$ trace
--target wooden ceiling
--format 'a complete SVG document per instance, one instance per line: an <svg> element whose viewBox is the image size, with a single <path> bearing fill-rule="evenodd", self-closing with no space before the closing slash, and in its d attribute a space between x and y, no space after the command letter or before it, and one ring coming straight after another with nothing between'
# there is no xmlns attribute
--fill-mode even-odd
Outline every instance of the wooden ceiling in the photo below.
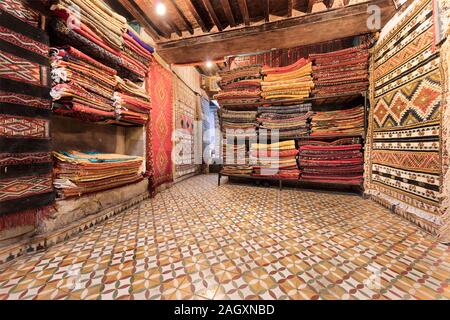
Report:
<svg viewBox="0 0 450 320"><path fill-rule="evenodd" d="M369 4L376 4L381 8L383 24L395 13L394 0L375 0L371 1L351 0L110 0L107 2L115 2L127 11L144 26L155 40L157 52L168 62L180 64L199 63L207 59L216 60L230 54L238 54L278 48L284 48L330 40L341 37L356 35L377 30L368 30L366 21L369 15L367 9ZM163 16L158 16L155 9L158 2L165 3L168 12Z"/></svg>

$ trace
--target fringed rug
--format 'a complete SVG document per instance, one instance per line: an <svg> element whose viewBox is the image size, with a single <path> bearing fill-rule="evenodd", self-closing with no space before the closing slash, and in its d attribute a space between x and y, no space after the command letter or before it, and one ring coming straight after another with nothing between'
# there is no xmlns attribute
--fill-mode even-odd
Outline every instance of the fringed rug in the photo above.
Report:
<svg viewBox="0 0 450 320"><path fill-rule="evenodd" d="M151 97L152 104L151 119L151 126L147 126L147 170L151 169L152 175L150 186L153 192L159 185L173 181L172 162L172 143L173 121L173 77L171 72L167 70L156 61L151 62L150 69L146 82L147 90Z"/></svg>
<svg viewBox="0 0 450 320"><path fill-rule="evenodd" d="M46 206L53 202L54 198L52 183L52 160L50 154L50 135L49 131L51 102L49 92L48 38L42 30L38 29L39 23L39 14L28 8L21 1L7 0L1 2L0 9L1 16L0 23L0 146L0 241L18 236L22 234L33 230L39 215L45 214Z"/></svg>
<svg viewBox="0 0 450 320"><path fill-rule="evenodd" d="M442 179L441 157L440 153L441 117L443 80L440 72L439 53L434 47L433 0L414 1L414 8L407 13L373 50L371 66L373 79L371 91L373 109L371 110L368 148L370 155L366 159L371 159L366 171L369 179L367 191L381 202L390 204L396 212L416 223L431 233L436 234L443 223L442 219L440 194Z"/></svg>

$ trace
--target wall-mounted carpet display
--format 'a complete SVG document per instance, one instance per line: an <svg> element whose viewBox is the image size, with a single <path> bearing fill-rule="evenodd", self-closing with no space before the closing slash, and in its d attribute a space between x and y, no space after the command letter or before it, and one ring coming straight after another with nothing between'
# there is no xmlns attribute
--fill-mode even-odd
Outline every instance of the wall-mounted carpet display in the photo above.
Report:
<svg viewBox="0 0 450 320"><path fill-rule="evenodd" d="M336 51L362 44L369 44L374 42L374 37L370 34L353 37L349 37L330 41L316 44L286 49L277 49L266 52L253 55L249 55L233 57L229 57L227 65L231 65L231 69L248 65L259 64L274 68L287 66L294 63L302 58L307 58L310 53L325 53L333 51Z"/></svg>
<svg viewBox="0 0 450 320"><path fill-rule="evenodd" d="M177 179L196 172L199 166L195 162L195 151L196 147L195 142L196 137L195 130L195 122L198 116L198 105L199 101L197 95L181 80L175 77L174 103L175 113L175 128L176 132L174 133L175 143L174 147L175 177Z"/></svg>
<svg viewBox="0 0 450 320"><path fill-rule="evenodd" d="M146 82L147 91L150 95L152 106L151 114L152 126L147 128L147 168L152 168L153 176L150 185L153 190L160 185L169 182L173 182L172 154L173 142L172 144L173 124L173 74L162 66L156 60L151 63Z"/></svg>
<svg viewBox="0 0 450 320"><path fill-rule="evenodd" d="M213 151L215 147L215 122L214 115L211 109L210 105L210 101L202 97L201 96L200 100L202 111L202 130L203 152L204 162L208 163L212 162Z"/></svg>
<svg viewBox="0 0 450 320"><path fill-rule="evenodd" d="M7 0L0 3L0 241L9 238L14 237L33 230L36 223L37 215L46 210L44 207L52 203L54 199L54 195L52 183L52 161L50 151L50 119L51 99L49 93L50 78L48 56L48 36L39 28L40 24L39 14L28 8L20 1Z"/></svg>
<svg viewBox="0 0 450 320"><path fill-rule="evenodd" d="M442 47L440 48L441 62L443 67L444 79L446 79L444 94L444 101L442 113L442 146L441 148L442 152L443 183L442 190L442 216L443 224L439 231L439 235L442 242L450 243L450 81L447 80L450 79L450 39L449 35L450 31L450 0L445 0L440 2L441 6L441 11L446 17L445 21L446 31L446 40L442 43Z"/></svg>
<svg viewBox="0 0 450 320"><path fill-rule="evenodd" d="M441 135L443 79L441 75L439 53L434 46L433 7L433 0L420 0L413 3L411 9L398 19L398 22L373 49L371 65L371 90L372 108L369 123L369 143L367 147L366 190L378 201L393 208L397 212L434 234L439 234L439 230L445 224L442 218L441 203L442 169L441 162Z"/></svg>

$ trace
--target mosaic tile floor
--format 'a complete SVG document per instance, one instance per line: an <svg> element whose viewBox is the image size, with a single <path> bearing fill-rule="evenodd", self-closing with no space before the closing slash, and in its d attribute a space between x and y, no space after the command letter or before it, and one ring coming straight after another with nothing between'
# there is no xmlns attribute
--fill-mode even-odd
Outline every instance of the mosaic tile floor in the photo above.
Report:
<svg viewBox="0 0 450 320"><path fill-rule="evenodd" d="M446 299L450 298L450 248L435 241L412 224L389 212L377 204L356 195L324 193L292 189L263 188L242 184L224 184L218 188L216 175L194 177L159 194L153 199L44 252L20 258L10 265L0 270L0 299Z"/></svg>

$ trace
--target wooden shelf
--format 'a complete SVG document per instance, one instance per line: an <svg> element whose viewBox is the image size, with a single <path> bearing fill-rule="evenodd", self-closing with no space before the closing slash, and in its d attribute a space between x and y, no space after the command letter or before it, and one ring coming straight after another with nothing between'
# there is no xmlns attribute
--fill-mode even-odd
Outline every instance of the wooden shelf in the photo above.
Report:
<svg viewBox="0 0 450 320"><path fill-rule="evenodd" d="M359 187L363 194L363 182L359 183L337 182L326 182L305 180L301 178L297 179L288 179L269 177L259 177L248 175L229 174L223 173L219 173L218 180L218 184L220 187L220 180L222 176L233 178L237 178L250 180L261 181L265 181L278 182L280 190L281 190L283 186L283 182L286 182L298 185L303 185L301 186L310 185L323 186L325 185L329 187Z"/></svg>
<svg viewBox="0 0 450 320"><path fill-rule="evenodd" d="M53 113L51 117L61 118L72 119L85 123L104 126L115 126L127 128L137 128L146 126L144 124L130 123L121 123L114 119L109 119L101 121L94 121L84 120L74 116L69 115L69 114L65 115L57 113ZM109 124L108 121L112 121Z"/></svg>
<svg viewBox="0 0 450 320"><path fill-rule="evenodd" d="M365 135L362 133L358 133L356 134L345 134L323 135L309 135L305 136L289 137L279 137L278 141L295 140L304 140L325 139L331 139L348 138L352 137L365 139ZM264 140L271 141L270 137L267 137L263 135L259 135L256 137L258 142L260 137L264 138ZM251 138L256 138L254 137L238 137L243 139L248 140ZM224 141L228 138L224 137Z"/></svg>
<svg viewBox="0 0 450 320"><path fill-rule="evenodd" d="M253 103L243 103L232 105L223 105L219 104L222 108L227 109L241 109L246 107L249 108L256 108L260 106L273 105L287 105L302 104L310 102L321 105L340 102L351 101L357 98L363 97L367 93L364 91L362 92L354 92L336 95L323 96L317 97L312 97L301 99L289 99L269 100Z"/></svg>

